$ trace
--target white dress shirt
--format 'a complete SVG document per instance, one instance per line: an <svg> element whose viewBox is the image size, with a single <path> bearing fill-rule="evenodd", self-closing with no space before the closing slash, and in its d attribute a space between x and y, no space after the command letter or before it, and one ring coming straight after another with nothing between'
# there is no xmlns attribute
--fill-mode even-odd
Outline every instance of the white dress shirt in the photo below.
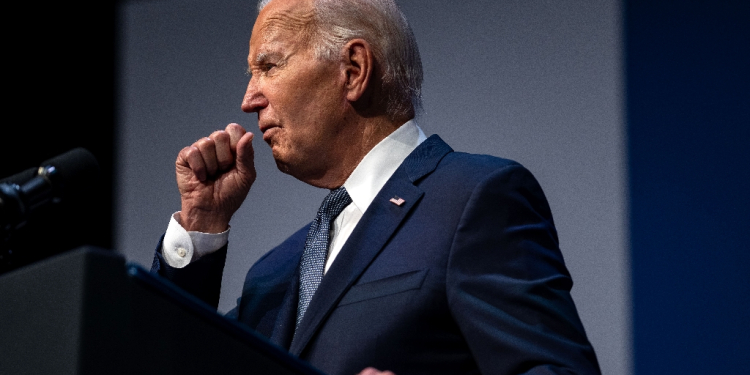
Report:
<svg viewBox="0 0 750 375"><path fill-rule="evenodd" d="M352 201L336 218L331 229L331 238L324 272L327 272L346 241L377 194L409 154L427 138L414 120L410 120L388 136L370 150L347 179L344 185ZM229 229L219 234L211 234L184 230L179 221L179 212L172 214L163 242L162 253L166 262L172 267L181 268L196 260L221 248L228 242Z"/></svg>

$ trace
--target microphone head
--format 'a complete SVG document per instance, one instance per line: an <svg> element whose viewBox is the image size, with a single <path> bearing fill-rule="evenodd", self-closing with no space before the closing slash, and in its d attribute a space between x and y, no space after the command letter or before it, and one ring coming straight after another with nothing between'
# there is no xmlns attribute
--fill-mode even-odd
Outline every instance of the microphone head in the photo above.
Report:
<svg viewBox="0 0 750 375"><path fill-rule="evenodd" d="M96 238L97 233L91 234L90 228L101 227L100 223L107 221L108 217L102 217L102 212L107 212L101 198L108 193L100 188L99 165L93 154L82 148L76 148L45 161L37 168L25 171L0 181L0 199L8 200L0 205L0 274L7 271L88 242L92 236Z"/></svg>
<svg viewBox="0 0 750 375"><path fill-rule="evenodd" d="M85 190L98 179L99 171L99 165L94 155L84 148L78 147L45 161L41 163L39 170L39 175L45 175L49 179L53 186L55 197L60 198L64 197L69 192L76 191L80 189Z"/></svg>

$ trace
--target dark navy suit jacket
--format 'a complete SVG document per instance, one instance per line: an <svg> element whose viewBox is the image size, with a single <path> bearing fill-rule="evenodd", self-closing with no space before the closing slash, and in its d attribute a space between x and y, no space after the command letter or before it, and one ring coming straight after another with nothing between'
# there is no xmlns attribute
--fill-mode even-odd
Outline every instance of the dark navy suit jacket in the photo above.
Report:
<svg viewBox="0 0 750 375"><path fill-rule="evenodd" d="M303 228L258 260L248 273L237 307L229 314L330 375L352 375L369 366L390 370L398 374L599 374L597 361L569 293L572 283L558 246L558 239L546 198L532 174L516 162L496 157L455 152L437 136L432 136L412 152L376 196L320 284L295 336L294 332L298 292L298 267L308 227ZM221 275L227 247L180 270L169 267L157 252L154 269L215 306L218 300ZM389 201L395 196L405 200L400 206Z"/></svg>

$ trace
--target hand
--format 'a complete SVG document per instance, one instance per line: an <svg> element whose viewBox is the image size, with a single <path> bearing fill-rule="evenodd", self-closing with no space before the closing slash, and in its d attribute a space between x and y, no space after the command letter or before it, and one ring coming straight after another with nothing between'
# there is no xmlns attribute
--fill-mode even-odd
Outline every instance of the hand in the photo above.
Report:
<svg viewBox="0 0 750 375"><path fill-rule="evenodd" d="M381 371L371 367L368 367L360 372L360 373L356 375L395 375L393 372L389 371Z"/></svg>
<svg viewBox="0 0 750 375"><path fill-rule="evenodd" d="M176 162L176 176L178 188L181 194L182 208L180 216L182 226L189 231L199 231L207 233L220 233L227 229L229 221L236 210L240 207L256 177L254 162L254 151L252 145L253 134L245 130L242 126L232 123L223 130L215 131L208 137L200 139L188 147L183 148L178 155Z"/></svg>

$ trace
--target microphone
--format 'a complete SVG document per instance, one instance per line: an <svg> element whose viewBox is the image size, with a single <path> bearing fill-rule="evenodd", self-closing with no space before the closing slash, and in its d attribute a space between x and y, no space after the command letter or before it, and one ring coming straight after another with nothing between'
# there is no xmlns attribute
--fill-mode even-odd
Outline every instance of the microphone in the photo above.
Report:
<svg viewBox="0 0 750 375"><path fill-rule="evenodd" d="M88 150L79 147L42 162L35 172L25 171L1 181L0 186L0 232L8 235L17 229L22 227L42 208L49 205L67 201L79 190L84 190L88 188L97 180L99 172L99 165L95 157Z"/></svg>

